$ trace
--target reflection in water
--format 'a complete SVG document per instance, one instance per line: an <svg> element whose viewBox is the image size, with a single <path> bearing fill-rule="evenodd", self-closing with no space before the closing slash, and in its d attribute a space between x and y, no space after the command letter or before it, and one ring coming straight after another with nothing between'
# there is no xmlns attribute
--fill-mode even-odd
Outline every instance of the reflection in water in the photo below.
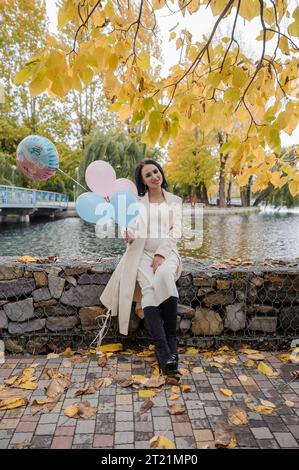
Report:
<svg viewBox="0 0 299 470"><path fill-rule="evenodd" d="M227 259L231 257L245 259L256 259L260 260L266 258L291 259L299 256L299 216L295 213L272 213L262 212L257 214L243 215L204 215L203 220L203 225L199 222L196 226L196 244L179 242L181 255L201 259L207 258L217 260ZM53 255L77 258L84 257L115 256L123 253L125 249L124 241L116 239L104 239L96 237L94 226L86 223L78 218L68 218L62 220L47 222L36 222L25 225L5 224L0 225L0 256L30 255L35 256L48 256ZM200 240L203 232L203 241Z"/></svg>

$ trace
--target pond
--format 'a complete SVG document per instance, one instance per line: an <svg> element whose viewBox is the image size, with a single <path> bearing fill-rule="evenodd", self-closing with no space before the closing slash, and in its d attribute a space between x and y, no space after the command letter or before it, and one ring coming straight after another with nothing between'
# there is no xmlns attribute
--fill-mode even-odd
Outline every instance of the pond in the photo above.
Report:
<svg viewBox="0 0 299 470"><path fill-rule="evenodd" d="M204 215L202 222L196 225L196 243L188 247L181 242L179 246L181 255L198 259L209 259L218 261L230 258L261 260L268 258L277 259L291 259L299 257L299 214L298 210L290 211L263 211L259 213L244 215L239 214L221 215ZM101 239L96 236L94 227L78 218L67 218L62 220L33 222L29 224L0 224L0 256L21 256L25 255L42 257L53 256L76 258L110 257L122 254L125 249L123 241L116 239Z"/></svg>

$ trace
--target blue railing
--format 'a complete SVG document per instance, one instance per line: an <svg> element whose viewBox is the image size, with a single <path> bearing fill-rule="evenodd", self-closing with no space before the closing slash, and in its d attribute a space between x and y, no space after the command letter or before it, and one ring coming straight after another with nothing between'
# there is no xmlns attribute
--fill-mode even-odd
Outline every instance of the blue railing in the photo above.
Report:
<svg viewBox="0 0 299 470"><path fill-rule="evenodd" d="M63 194L47 191L42 191L34 189L29 189L20 187L0 185L0 208L56 208L58 209L63 208L67 208L69 199L69 197Z"/></svg>

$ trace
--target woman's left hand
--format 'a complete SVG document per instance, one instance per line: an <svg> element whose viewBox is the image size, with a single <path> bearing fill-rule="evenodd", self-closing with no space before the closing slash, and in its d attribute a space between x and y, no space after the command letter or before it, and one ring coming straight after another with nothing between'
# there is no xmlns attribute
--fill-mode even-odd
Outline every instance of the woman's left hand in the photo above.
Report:
<svg viewBox="0 0 299 470"><path fill-rule="evenodd" d="M164 257L159 255L155 255L152 263L151 266L153 268L153 272L155 273L157 269L165 260L165 258Z"/></svg>

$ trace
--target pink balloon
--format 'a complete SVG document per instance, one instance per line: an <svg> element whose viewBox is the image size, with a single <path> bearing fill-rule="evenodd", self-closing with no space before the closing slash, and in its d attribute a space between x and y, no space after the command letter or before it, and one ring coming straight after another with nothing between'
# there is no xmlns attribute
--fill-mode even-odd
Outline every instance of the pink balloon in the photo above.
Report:
<svg viewBox="0 0 299 470"><path fill-rule="evenodd" d="M111 165L107 162L100 160L98 160L91 163L87 168L85 174L85 179L88 186L92 191L104 197L111 197L116 190L116 175L115 171Z"/></svg>
<svg viewBox="0 0 299 470"><path fill-rule="evenodd" d="M131 191L132 192L137 195L137 189L135 184L130 180L126 178L120 178L116 180L116 191L123 190Z"/></svg>

